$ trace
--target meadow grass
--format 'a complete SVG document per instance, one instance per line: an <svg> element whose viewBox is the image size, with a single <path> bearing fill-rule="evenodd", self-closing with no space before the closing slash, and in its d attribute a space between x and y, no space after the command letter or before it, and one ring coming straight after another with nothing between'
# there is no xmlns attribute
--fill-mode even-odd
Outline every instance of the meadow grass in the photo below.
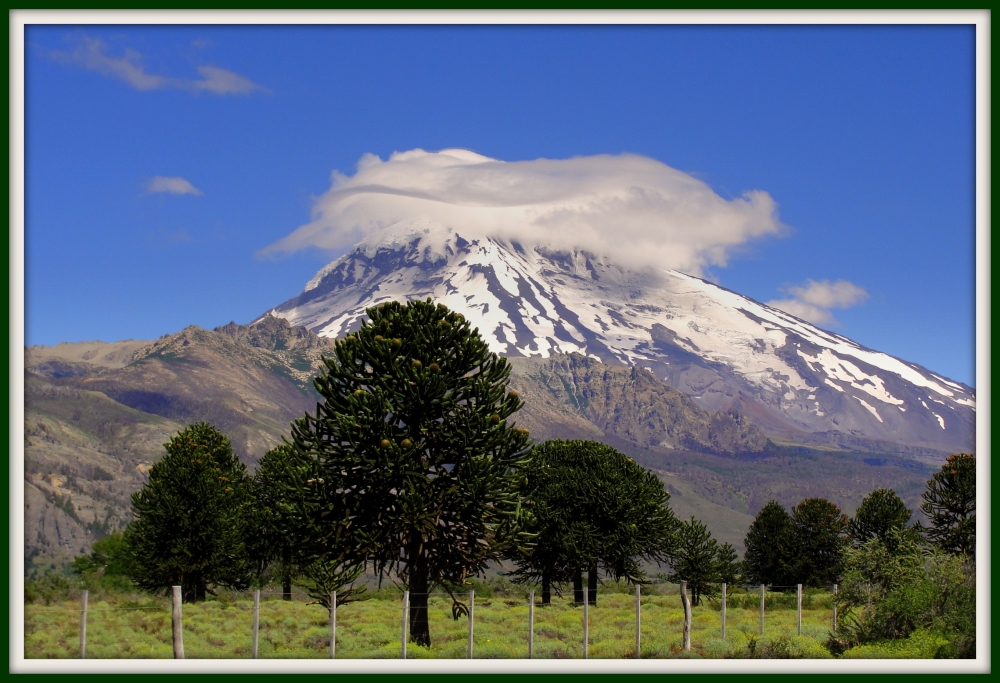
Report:
<svg viewBox="0 0 1000 683"><path fill-rule="evenodd" d="M706 600L693 610L691 652L682 651L683 611L677 594L642 596L641 651L642 658L697 657L791 657L830 658L822 644L829 636L831 617L829 596L815 594L804 609L802 636L796 635L796 613L780 595L765 609L765 635L759 636L759 614L755 600L733 600L727 611L727 640L721 638L721 616L718 600ZM172 658L170 603L165 598L108 597L88 605L87 658ZM186 658L250 658L252 642L252 598L224 594L218 599L183 606L184 646ZM259 658L328 658L330 642L329 613L324 607L298 600L267 599L260 604ZM401 600L381 597L338 607L337 658L400 658ZM528 604L521 596L476 598L474 652L476 658L527 658ZM25 604L25 657L30 658L79 658L79 602L55 602L49 605ZM600 594L597 606L589 606L589 656L593 658L634 658L634 597L623 593ZM551 606L535 605L534 658L582 658L582 610L566 597L554 597ZM451 600L445 595L432 595L428 611L432 644L429 648L408 644L408 658L466 658L468 643L468 618L451 619ZM868 656L920 656L924 650L872 653Z"/></svg>

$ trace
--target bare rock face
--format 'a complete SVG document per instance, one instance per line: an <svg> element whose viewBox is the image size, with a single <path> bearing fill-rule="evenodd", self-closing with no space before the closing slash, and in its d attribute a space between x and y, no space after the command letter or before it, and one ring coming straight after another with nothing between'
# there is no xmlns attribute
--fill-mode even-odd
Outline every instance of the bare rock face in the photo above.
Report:
<svg viewBox="0 0 1000 683"><path fill-rule="evenodd" d="M536 394L548 393L563 412L578 415L600 430L602 435L609 435L644 446L653 446L670 449L680 448L703 452L729 455L761 453L770 443L752 422L735 410L712 413L698 406L690 397L659 380L648 370L635 367L610 366L578 354L564 354L542 359L511 358L515 373L512 384L525 390L534 385ZM530 402L523 411L530 416L536 409Z"/></svg>

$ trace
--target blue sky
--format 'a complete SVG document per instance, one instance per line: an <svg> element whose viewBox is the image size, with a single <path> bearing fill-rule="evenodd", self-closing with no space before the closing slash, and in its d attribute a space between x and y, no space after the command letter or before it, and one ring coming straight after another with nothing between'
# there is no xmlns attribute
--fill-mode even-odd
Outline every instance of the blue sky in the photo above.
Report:
<svg viewBox="0 0 1000 683"><path fill-rule="evenodd" d="M193 324L208 328L234 320L243 324L299 293L314 273L337 253L308 250L263 259L259 252L310 221L315 200L330 188L332 171L352 175L366 152L386 159L396 150L463 148L504 162L627 153L645 156L698 178L726 200L760 189L777 203L784 234L749 240L706 273L719 284L763 302L801 298L811 282L846 282L866 294L846 297L827 328L970 385L974 383L975 232L974 227L974 29L970 27L329 27L33 26L26 31L26 343L155 338Z"/></svg>

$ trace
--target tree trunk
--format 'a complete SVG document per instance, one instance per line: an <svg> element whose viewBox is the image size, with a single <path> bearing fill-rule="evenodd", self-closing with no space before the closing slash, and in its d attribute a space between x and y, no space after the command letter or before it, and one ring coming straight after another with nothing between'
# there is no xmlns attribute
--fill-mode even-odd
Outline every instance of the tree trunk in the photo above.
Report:
<svg viewBox="0 0 1000 683"><path fill-rule="evenodd" d="M282 550L282 562L283 600L288 601L292 600L291 554L291 545L286 545Z"/></svg>
<svg viewBox="0 0 1000 683"><path fill-rule="evenodd" d="M582 571L578 569L579 570L574 570L574 576L573 580L574 588L574 603L580 606L583 602L583 592Z"/></svg>
<svg viewBox="0 0 1000 683"><path fill-rule="evenodd" d="M598 574L596 565L590 568L588 572L588 602L593 605L597 605L598 579Z"/></svg>
<svg viewBox="0 0 1000 683"><path fill-rule="evenodd" d="M429 647L431 643L429 631L428 612L428 591L429 583L427 559L425 555L422 541L416 541L409 544L408 553L409 564L408 569L408 582L410 606L409 611L409 619L410 641L418 645Z"/></svg>
<svg viewBox="0 0 1000 683"><path fill-rule="evenodd" d="M543 573L542 578L542 604L547 605L551 604L551 581L549 573Z"/></svg>

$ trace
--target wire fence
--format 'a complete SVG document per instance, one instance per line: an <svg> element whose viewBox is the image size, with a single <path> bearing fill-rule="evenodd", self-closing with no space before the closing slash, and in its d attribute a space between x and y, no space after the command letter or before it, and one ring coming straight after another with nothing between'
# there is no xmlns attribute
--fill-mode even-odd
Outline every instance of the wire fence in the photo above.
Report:
<svg viewBox="0 0 1000 683"><path fill-rule="evenodd" d="M26 605L26 657L88 657L88 624L99 642L93 658L185 657L185 639L189 646L187 656L197 658L327 657L370 658L402 657L487 658L612 657L626 658L670 656L731 641L735 630L752 646L759 638L803 636L803 612L808 614L808 629L813 638L837 633L836 584L823 591L803 590L803 586L715 585L692 592L684 581L678 585L634 586L634 594L626 595L620 590L558 594L544 605L537 590L499 592L488 590L453 593L467 608L456 614L452 609L452 597L445 592L422 594L381 590L369 599L338 605L336 594L331 594L328 608L303 591L258 590L242 594L223 593L204 603L182 603L180 587L173 587L169 601L150 597L144 604L102 602L90 606L88 590L80 592L78 607ZM420 634L411 633L413 611L427 605ZM434 650L415 643L429 631L436 641ZM78 651L71 642L73 629L79 633Z"/></svg>

